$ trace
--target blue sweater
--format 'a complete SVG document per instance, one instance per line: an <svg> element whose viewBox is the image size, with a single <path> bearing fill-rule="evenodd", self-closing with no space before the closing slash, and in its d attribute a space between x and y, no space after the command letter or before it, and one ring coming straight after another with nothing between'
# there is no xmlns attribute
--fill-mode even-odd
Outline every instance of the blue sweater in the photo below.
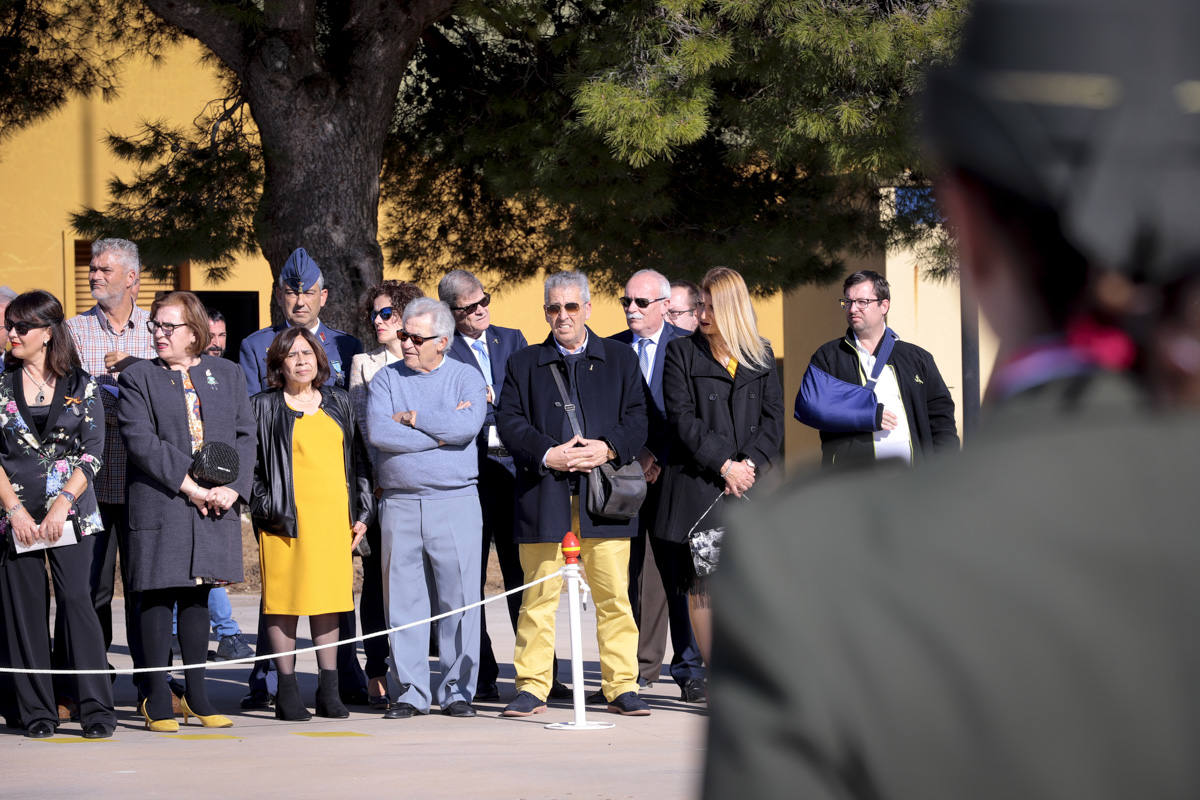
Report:
<svg viewBox="0 0 1200 800"><path fill-rule="evenodd" d="M376 473L378 486L385 490L420 496L474 494L478 476L478 455L475 439L482 427L487 409L486 386L479 370L447 358L430 373L412 371L401 361L379 370L368 387L367 426L370 443L377 451ZM416 427L403 425L392 418L395 413L417 410ZM456 405L465 400L472 404L466 409L456 411Z"/></svg>

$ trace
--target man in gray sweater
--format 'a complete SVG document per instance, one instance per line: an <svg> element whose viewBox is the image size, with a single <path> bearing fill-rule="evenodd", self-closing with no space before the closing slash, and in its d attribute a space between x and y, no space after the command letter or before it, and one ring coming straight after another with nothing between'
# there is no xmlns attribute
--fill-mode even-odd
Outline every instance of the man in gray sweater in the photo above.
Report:
<svg viewBox="0 0 1200 800"><path fill-rule="evenodd" d="M430 617L431 595L437 599L437 614L480 600L481 513L477 490L478 460L474 441L483 424L487 406L486 386L478 370L444 357L454 331L454 319L447 305L429 298L417 298L406 307L400 334L405 359L381 370L370 383L367 409L370 442L377 451L376 476L382 495L380 510L384 595L389 627ZM456 717L474 717L473 698L477 682L480 608L439 620L439 656L442 678L437 694L441 713ZM384 718L399 719L429 713L432 697L429 666L429 624L390 634L393 676L401 689ZM436 591L432 592L426 577L431 575Z"/></svg>

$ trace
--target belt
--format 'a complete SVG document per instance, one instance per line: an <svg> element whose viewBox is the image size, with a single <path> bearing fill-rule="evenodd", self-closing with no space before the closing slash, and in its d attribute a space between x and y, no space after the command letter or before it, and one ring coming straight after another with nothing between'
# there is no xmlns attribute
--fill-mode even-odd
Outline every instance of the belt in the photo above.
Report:
<svg viewBox="0 0 1200 800"><path fill-rule="evenodd" d="M489 457L506 458L511 457L509 452L504 446L499 446L495 447L487 447L487 454Z"/></svg>

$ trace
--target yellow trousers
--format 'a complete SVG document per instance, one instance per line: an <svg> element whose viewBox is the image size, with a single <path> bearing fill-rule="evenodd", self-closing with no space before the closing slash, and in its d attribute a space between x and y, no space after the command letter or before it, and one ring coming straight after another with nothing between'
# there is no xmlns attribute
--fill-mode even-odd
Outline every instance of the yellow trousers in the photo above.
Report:
<svg viewBox="0 0 1200 800"><path fill-rule="evenodd" d="M609 702L625 692L638 692L637 630L628 596L630 540L625 538L582 539L581 560L595 605L602 680L601 690ZM551 687L553 658L555 650L555 625L563 581L560 576L525 590L518 619L514 660L517 690L529 692L541 700L547 699ZM526 583L552 573L565 564L560 543L519 544L519 553Z"/></svg>

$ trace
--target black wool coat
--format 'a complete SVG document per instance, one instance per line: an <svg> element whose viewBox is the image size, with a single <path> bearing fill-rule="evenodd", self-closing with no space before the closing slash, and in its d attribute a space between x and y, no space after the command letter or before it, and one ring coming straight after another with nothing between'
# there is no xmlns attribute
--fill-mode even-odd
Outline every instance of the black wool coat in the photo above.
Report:
<svg viewBox="0 0 1200 800"><path fill-rule="evenodd" d="M672 340L668 346L663 376L667 419L675 441L660 479L663 488L653 535L668 541L683 542L691 528L726 485L719 473L724 461L750 458L757 467L756 487L760 486L763 476L780 462L784 428L782 392L773 354L768 346L767 363L763 368L739 363L734 377L714 358L705 336L699 330L687 337Z"/></svg>
<svg viewBox="0 0 1200 800"><path fill-rule="evenodd" d="M230 485L241 497L225 514L205 516L178 490L193 461L182 377L158 359L137 362L120 374L117 413L130 462L127 475L129 540L128 549L131 590L138 591L195 585L197 579L203 581L239 582L243 580L240 505L250 497L256 450L256 431L242 372L235 362L202 354L199 363L187 371L199 396L205 441L233 445L239 456L238 478Z"/></svg>
<svg viewBox="0 0 1200 800"><path fill-rule="evenodd" d="M516 467L517 498L514 537L518 543L560 542L571 525L569 473L553 471L542 465L543 457L549 449L562 443L566 412L550 369L565 370L565 361L551 335L544 341L511 355L496 412L498 432ZM628 345L601 338L589 329L584 360L578 369L581 421L585 439L605 439L618 456L612 464L619 466L633 462L647 439L647 416L644 384L636 356ZM581 538L628 538L637 534L637 518L624 522L595 517L586 511L586 476L581 476Z"/></svg>

